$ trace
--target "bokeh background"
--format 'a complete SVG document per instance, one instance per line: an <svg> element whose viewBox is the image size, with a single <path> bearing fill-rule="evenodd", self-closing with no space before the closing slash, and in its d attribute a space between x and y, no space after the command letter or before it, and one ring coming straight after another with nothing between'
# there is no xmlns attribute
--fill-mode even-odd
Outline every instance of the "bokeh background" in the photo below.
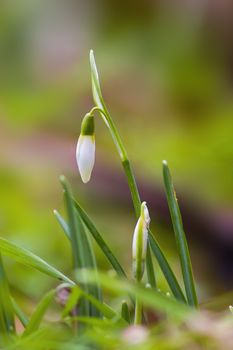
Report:
<svg viewBox="0 0 233 350"><path fill-rule="evenodd" d="M51 212L55 207L63 212L63 201L59 178L59 174L65 174L71 182L76 195L130 273L131 251L131 242L135 221L132 204L120 163L110 137L99 117L96 124L97 159L91 182L87 185L82 185L75 161L75 149L82 117L93 106L88 55L90 48L94 49L106 103L119 129L133 165L142 197L149 204L153 228L161 245L168 254L169 260L179 276L180 272L171 225L163 191L161 161L166 158L170 165L184 218L200 299L204 302L231 290L233 283L233 111L233 6L232 0L146 0L142 1L102 0L2 0L0 7L0 221L1 236L6 237L33 251L64 271L69 271L72 264L69 245ZM50 279L16 264L12 260L4 259L11 284L19 295L36 298L53 283ZM110 268L97 248L98 261L101 268ZM160 287L166 290L167 286L155 263Z"/></svg>

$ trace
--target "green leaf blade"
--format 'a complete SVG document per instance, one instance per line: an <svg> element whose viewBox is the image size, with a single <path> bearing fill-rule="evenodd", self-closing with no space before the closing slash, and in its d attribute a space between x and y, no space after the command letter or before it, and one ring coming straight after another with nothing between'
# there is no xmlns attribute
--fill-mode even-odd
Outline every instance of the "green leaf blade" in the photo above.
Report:
<svg viewBox="0 0 233 350"><path fill-rule="evenodd" d="M191 261L188 247L186 237L184 230L180 211L175 192L172 181L171 175L166 161L163 161L163 175L166 194L168 204L172 221L174 231L179 255L180 261L183 277L187 298L189 305L196 307L198 304L194 280L192 269Z"/></svg>
<svg viewBox="0 0 233 350"><path fill-rule="evenodd" d="M76 209L89 231L104 254L112 266L119 276L121 276L126 277L126 273L117 259L107 244L104 240L94 224L87 214L82 208L77 201L73 201Z"/></svg>
<svg viewBox="0 0 233 350"><path fill-rule="evenodd" d="M131 322L129 308L127 302L124 300L123 299L121 306L121 316L129 325Z"/></svg>
<svg viewBox="0 0 233 350"><path fill-rule="evenodd" d="M173 298L165 296L151 288L147 288L140 284L134 283L122 278L110 276L105 273L99 273L99 278L101 286L108 291L117 295L121 296L126 294L130 294L133 298L138 298L143 305L148 306L154 309L154 310L164 312L173 317L184 319L190 314L195 311L187 305ZM90 281L95 281L95 276L92 271L78 271L76 274L77 281L81 283L83 276Z"/></svg>
<svg viewBox="0 0 233 350"><path fill-rule="evenodd" d="M87 235L82 221L79 214L75 209L71 188L68 182L64 176L60 178L64 191L64 197L67 210L68 222L67 224L61 216L57 217L65 230L67 235L70 239L71 243L74 260L74 268L91 268L97 272L97 266L94 251L92 245L92 243ZM92 316L101 317L99 310L95 308L92 304L88 303L87 300L83 300L81 308L84 316ZM93 285L84 284L83 288L84 288L87 293L92 294L96 298L102 302L102 293L97 283Z"/></svg>
<svg viewBox="0 0 233 350"><path fill-rule="evenodd" d="M67 223L60 213L56 210L53 211L55 217L57 220L63 231L68 239L71 240L71 236L69 227Z"/></svg>
<svg viewBox="0 0 233 350"><path fill-rule="evenodd" d="M24 327L25 328L27 326L28 322L29 322L27 317L19 306L16 301L12 296L11 298L12 306L15 313L15 314Z"/></svg>
<svg viewBox="0 0 233 350"><path fill-rule="evenodd" d="M95 61L94 54L93 50L90 50L90 57L89 55L90 61L91 73L92 89L93 97L94 101L98 107L104 110L105 110L105 107L101 91L98 73Z"/></svg>
<svg viewBox="0 0 233 350"><path fill-rule="evenodd" d="M63 281L68 283L74 285L74 282L71 280L61 272L46 262L46 261L29 251L24 248L20 247L13 243L5 239L1 238L0 239L0 251L4 254L12 258L16 261L24 265L34 268L39 271L45 274Z"/></svg>
<svg viewBox="0 0 233 350"><path fill-rule="evenodd" d="M150 230L149 233L148 237L151 249L156 258L165 278L173 294L176 298L178 300L183 301L181 302L186 302L184 295L180 286L169 264L158 243L152 234Z"/></svg>
<svg viewBox="0 0 233 350"><path fill-rule="evenodd" d="M2 336L0 340L0 344L3 345L7 344L10 339L11 339L11 335L15 332L14 315L12 304L11 300L9 287L8 282L3 264L2 258L0 253L0 333Z"/></svg>
<svg viewBox="0 0 233 350"><path fill-rule="evenodd" d="M27 336L38 330L41 323L47 310L54 298L56 291L57 290L52 290L45 294L39 303L32 315L24 331L23 336Z"/></svg>

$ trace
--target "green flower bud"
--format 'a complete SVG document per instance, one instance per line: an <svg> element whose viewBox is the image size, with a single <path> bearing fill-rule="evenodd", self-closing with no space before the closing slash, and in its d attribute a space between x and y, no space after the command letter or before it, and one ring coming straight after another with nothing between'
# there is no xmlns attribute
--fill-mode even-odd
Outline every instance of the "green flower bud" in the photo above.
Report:
<svg viewBox="0 0 233 350"><path fill-rule="evenodd" d="M134 232L132 248L133 264L133 274L134 278L138 281L141 281L144 272L144 268L147 250L147 246L148 232L150 220L149 213L146 205L146 201L141 204L141 213L136 225Z"/></svg>

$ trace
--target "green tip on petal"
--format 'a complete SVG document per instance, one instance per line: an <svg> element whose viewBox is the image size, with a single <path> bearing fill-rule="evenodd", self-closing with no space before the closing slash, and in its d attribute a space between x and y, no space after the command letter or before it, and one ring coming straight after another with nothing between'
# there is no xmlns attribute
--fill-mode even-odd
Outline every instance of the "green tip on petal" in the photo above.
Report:
<svg viewBox="0 0 233 350"><path fill-rule="evenodd" d="M81 128L81 135L90 135L90 136L94 135L95 128L94 121L94 116L92 114L88 113L84 116L84 117L82 121Z"/></svg>

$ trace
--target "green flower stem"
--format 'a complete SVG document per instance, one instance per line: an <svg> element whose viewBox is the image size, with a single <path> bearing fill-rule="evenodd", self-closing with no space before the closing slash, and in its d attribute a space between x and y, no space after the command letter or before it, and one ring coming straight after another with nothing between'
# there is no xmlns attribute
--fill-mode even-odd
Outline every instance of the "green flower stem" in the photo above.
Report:
<svg viewBox="0 0 233 350"><path fill-rule="evenodd" d="M137 298L136 299L135 311L134 324L136 325L140 325L142 322L142 305L141 301Z"/></svg>
<svg viewBox="0 0 233 350"><path fill-rule="evenodd" d="M127 153L121 140L120 136L110 115L103 101L101 101L104 109L100 108L96 106L90 111L90 115L96 111L99 112L105 123L108 122L108 127L121 159L122 164L126 175L127 181L129 186L134 207L137 219L140 215L141 202L139 193L131 165L129 161ZM167 260L153 234L149 230L149 245L157 259L161 269L175 297L179 300L185 302L185 298L177 280ZM156 285L155 280L155 276L154 269L150 255L150 251L148 248L146 259L146 264L148 279L148 281L152 287Z"/></svg>
<svg viewBox="0 0 233 350"><path fill-rule="evenodd" d="M119 134L115 125L112 119L105 106L104 105L104 110L96 106L90 111L90 115L96 111L97 111L107 120L109 129L115 145L117 149L120 156L121 161L128 183L134 207L135 212L137 219L140 215L141 207L141 201L139 193L134 175L132 169L127 153ZM149 249L149 252L146 257L146 265L148 278L148 282L151 284L152 288L156 286L154 269Z"/></svg>
<svg viewBox="0 0 233 350"><path fill-rule="evenodd" d="M94 113L94 111L98 111L103 119L109 130L121 159L122 164L126 175L131 194L136 215L137 219L139 217L140 213L141 202L137 186L130 163L128 157L126 150L121 140L120 136L114 123L106 107L101 91L98 74L93 51L92 49L90 52L91 80L92 80L92 88L93 98L95 102L96 106L92 109L90 113ZM185 299L182 291L173 272L157 242L153 236L149 231L149 240L151 248L158 261L160 266L169 285L173 293L176 298L185 302ZM153 274L154 277L154 268L149 254L147 254L146 261L147 269L148 281L152 287L154 283L153 279L155 278L150 279Z"/></svg>
<svg viewBox="0 0 233 350"><path fill-rule="evenodd" d="M135 211L137 218L140 216L141 201L139 193L135 179L129 159L125 148L116 127L110 115L105 106L103 106L104 110L96 106L90 111L90 114L95 113L93 112L98 111L103 118L104 116L104 122L106 117L106 119L108 123L108 127L112 137L115 145L118 151L121 161L123 167L126 175L131 194Z"/></svg>

